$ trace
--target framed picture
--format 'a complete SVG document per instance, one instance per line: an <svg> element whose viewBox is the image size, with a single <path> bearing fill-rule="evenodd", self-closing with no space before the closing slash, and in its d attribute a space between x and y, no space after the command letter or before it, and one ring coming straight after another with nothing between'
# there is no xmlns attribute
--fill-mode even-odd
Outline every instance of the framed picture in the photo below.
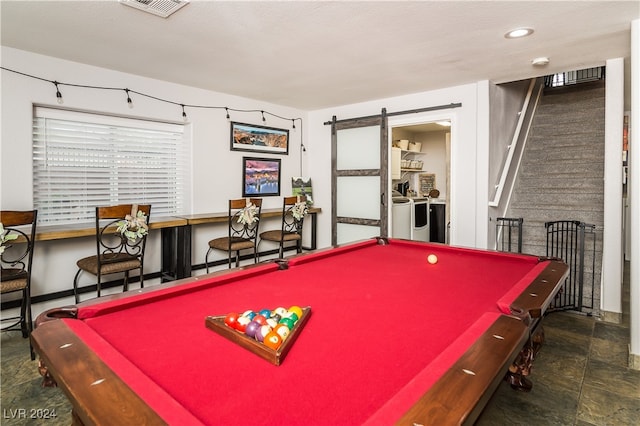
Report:
<svg viewBox="0 0 640 426"><path fill-rule="evenodd" d="M255 158L243 157L243 197L260 196L280 196L281 169L281 159L259 158Z"/></svg>
<svg viewBox="0 0 640 426"><path fill-rule="evenodd" d="M305 177L292 177L292 195L303 195L307 197L307 204L313 204L311 178Z"/></svg>
<svg viewBox="0 0 640 426"><path fill-rule="evenodd" d="M431 173L426 174L419 174L420 190L420 196L428 196L431 190L436 189L436 175Z"/></svg>
<svg viewBox="0 0 640 426"><path fill-rule="evenodd" d="M230 146L231 150L259 152L288 155L289 137L289 131L284 129L280 129L256 125L235 122L231 122L231 135Z"/></svg>

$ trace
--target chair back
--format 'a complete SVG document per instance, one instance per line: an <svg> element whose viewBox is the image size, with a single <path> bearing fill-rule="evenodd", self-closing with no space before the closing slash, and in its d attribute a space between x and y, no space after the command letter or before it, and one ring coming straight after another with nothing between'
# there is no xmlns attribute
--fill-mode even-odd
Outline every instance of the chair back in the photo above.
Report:
<svg viewBox="0 0 640 426"><path fill-rule="evenodd" d="M111 261L121 261L128 256L143 259L148 232L148 227L144 231L136 232L138 228L148 226L150 215L151 205L121 204L123 205L96 207L96 244L99 263L107 263ZM138 212L142 212L145 216L144 225L138 226L134 219L138 216Z"/></svg>
<svg viewBox="0 0 640 426"><path fill-rule="evenodd" d="M6 281L20 279L27 279L27 287L30 283L30 276L36 232L37 210L30 210L28 211L0 211L0 220L5 231L1 236L3 241L0 255L1 273L1 280Z"/></svg>
<svg viewBox="0 0 640 426"><path fill-rule="evenodd" d="M247 199L243 199L229 200L229 235L230 241L234 238L241 238L251 240L255 240L258 235L262 202L262 198L249 198L248 201L256 207L255 220L250 223L243 223L241 219L247 205Z"/></svg>
<svg viewBox="0 0 640 426"><path fill-rule="evenodd" d="M298 217L294 214L294 210L297 209L297 202L306 203L307 197L302 195L303 196L295 196L285 197L283 202L282 231L283 233L292 233L301 234L303 227L304 215Z"/></svg>

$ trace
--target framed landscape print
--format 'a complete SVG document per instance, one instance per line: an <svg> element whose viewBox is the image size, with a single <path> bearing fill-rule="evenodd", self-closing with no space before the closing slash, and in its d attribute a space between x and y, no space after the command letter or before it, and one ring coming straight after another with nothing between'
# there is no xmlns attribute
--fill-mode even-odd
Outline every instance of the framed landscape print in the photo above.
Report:
<svg viewBox="0 0 640 426"><path fill-rule="evenodd" d="M307 204L313 204L313 200L311 178L305 177L292 177L292 195L303 195L307 197Z"/></svg>
<svg viewBox="0 0 640 426"><path fill-rule="evenodd" d="M263 126L235 122L231 122L231 135L230 146L231 150L259 152L288 155L289 137L289 131L285 129L280 129Z"/></svg>
<svg viewBox="0 0 640 426"><path fill-rule="evenodd" d="M243 157L243 197L270 196L280 196L281 169L281 159L259 158L255 158Z"/></svg>

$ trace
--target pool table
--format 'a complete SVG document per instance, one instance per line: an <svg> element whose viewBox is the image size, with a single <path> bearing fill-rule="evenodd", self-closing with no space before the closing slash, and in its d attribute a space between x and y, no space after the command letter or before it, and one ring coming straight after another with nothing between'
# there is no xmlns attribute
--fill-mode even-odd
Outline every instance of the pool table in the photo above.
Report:
<svg viewBox="0 0 640 426"><path fill-rule="evenodd" d="M31 338L46 377L58 383L72 403L75 422L87 424L209 424L216 425L245 424L313 425L360 424L446 424L473 423L523 348L530 345L533 324L539 323L568 273L567 266L559 260L394 239L377 238L241 268L199 276L84 302L76 306L51 310L41 314ZM205 317L290 305L309 306L312 313L280 366L273 364L205 327ZM429 254L437 255L437 263L426 261Z"/></svg>

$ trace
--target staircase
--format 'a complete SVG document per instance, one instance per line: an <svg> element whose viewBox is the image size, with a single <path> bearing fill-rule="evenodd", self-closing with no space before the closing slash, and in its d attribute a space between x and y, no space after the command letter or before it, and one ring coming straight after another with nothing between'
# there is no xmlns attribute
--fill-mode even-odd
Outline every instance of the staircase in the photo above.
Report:
<svg viewBox="0 0 640 426"><path fill-rule="evenodd" d="M588 307L582 311L596 314L599 307L602 247L604 171L604 133L605 99L604 79L596 82L578 84L571 87L547 89L540 99L526 145L507 216L524 218L522 233L523 253L546 255L546 236L545 221L574 220L595 225L595 233L586 236L583 306ZM595 236L595 257L593 242Z"/></svg>

